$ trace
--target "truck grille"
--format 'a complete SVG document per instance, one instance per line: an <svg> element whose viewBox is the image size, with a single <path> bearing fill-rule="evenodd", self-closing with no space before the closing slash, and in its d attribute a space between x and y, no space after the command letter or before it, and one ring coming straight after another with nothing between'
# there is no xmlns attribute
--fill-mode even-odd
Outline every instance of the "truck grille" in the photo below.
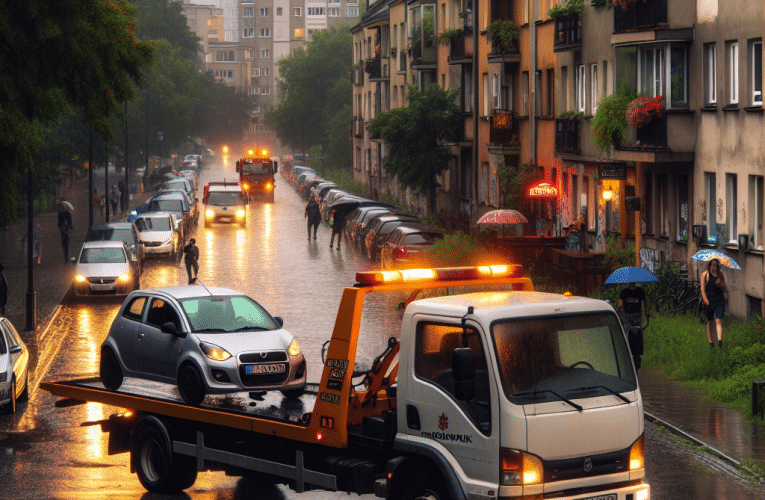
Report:
<svg viewBox="0 0 765 500"><path fill-rule="evenodd" d="M629 462L629 447L627 449L599 455L580 457L570 459L546 461L544 462L545 482L551 482L597 476L622 472L628 470ZM585 473L585 463L588 459L591 463L591 469Z"/></svg>

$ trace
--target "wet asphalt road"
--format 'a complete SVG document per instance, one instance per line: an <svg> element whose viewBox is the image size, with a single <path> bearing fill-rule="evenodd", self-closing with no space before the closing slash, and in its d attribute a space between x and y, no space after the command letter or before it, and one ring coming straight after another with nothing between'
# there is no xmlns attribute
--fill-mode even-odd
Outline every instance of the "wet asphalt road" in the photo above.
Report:
<svg viewBox="0 0 765 500"><path fill-rule="evenodd" d="M277 177L275 204L251 203L248 207L248 227L217 225L206 229L199 225L194 234L201 252L199 280L208 285L223 286L245 292L255 298L274 315L284 317L285 327L298 337L307 360L309 382L318 382L321 364L320 348L330 336L343 288L352 284L357 271L375 267L366 257L343 244L341 251L329 248L330 229L322 223L317 240L307 240L303 210L305 203L281 176ZM116 409L96 404L59 409L53 405L55 398L45 391L34 390L29 404L22 404L17 415L0 414L0 499L138 499L164 498L146 492L129 469L128 454L107 456L107 438L98 425L83 424L107 418ZM647 423L646 440L647 481L652 485L652 498L657 500L710 499L748 500L765 497L726 464L679 442ZM121 301L108 300L63 305L48 333L33 346L36 376L46 380L98 375L99 348ZM219 500L245 498L242 481L217 472L204 472L182 498ZM397 334L394 327L397 313L379 304L362 321L378 326L366 332L359 358L366 361L383 351L388 336ZM142 288L184 284L187 278L183 264L161 260L147 262L141 281ZM264 490L266 499L346 499L346 493L311 492L300 495L280 487ZM220 165L202 171L200 186L212 180L234 179L236 175L232 163L224 167Z"/></svg>

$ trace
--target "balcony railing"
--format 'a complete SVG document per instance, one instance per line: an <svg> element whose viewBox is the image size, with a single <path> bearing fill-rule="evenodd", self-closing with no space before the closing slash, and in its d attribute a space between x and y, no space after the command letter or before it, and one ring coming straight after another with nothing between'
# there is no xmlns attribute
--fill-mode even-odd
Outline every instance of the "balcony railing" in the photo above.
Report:
<svg viewBox="0 0 765 500"><path fill-rule="evenodd" d="M364 134L364 122L363 117L354 117L352 122L353 126L353 133L356 138L363 138Z"/></svg>
<svg viewBox="0 0 765 500"><path fill-rule="evenodd" d="M667 0L647 0L644 2L638 0L626 11L619 7L613 8L614 14L614 33L620 33L634 31L647 30L667 26Z"/></svg>
<svg viewBox="0 0 765 500"><path fill-rule="evenodd" d="M581 20L578 14L573 13L566 15L559 15L554 18L555 26L555 34L554 51L560 51L567 50L581 46L582 42L582 25Z"/></svg>
<svg viewBox="0 0 765 500"><path fill-rule="evenodd" d="M450 61L461 60L472 58L472 33L470 38L468 38L467 33L463 32L455 39L450 42L450 52L448 60Z"/></svg>
<svg viewBox="0 0 765 500"><path fill-rule="evenodd" d="M556 118L555 152L574 155L580 155L580 120L569 118Z"/></svg>
<svg viewBox="0 0 765 500"><path fill-rule="evenodd" d="M493 147L518 147L517 143L519 134L518 120L514 112L509 110L494 109L490 121L490 142Z"/></svg>
<svg viewBox="0 0 765 500"><path fill-rule="evenodd" d="M665 114L659 118L655 118L645 126L641 127L636 130L636 147L644 149L657 148L663 149L668 147L667 142L667 119Z"/></svg>
<svg viewBox="0 0 765 500"><path fill-rule="evenodd" d="M383 62L383 58L378 54L375 58L368 60L365 67L365 71L369 74L369 79L375 79L386 78L390 75L387 74L387 67L384 68ZM387 61L387 57L385 60Z"/></svg>

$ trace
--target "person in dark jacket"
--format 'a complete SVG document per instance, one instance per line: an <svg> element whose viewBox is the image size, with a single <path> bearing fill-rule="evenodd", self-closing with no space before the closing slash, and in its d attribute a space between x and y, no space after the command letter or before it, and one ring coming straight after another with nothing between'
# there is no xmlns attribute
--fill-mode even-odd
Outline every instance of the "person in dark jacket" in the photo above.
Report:
<svg viewBox="0 0 765 500"><path fill-rule="evenodd" d="M195 244L195 240L193 237L183 249L184 260L189 281L188 284L193 284L197 279L199 267L198 261L199 259L199 249ZM192 278L192 267L194 271Z"/></svg>
<svg viewBox="0 0 765 500"><path fill-rule="evenodd" d="M60 231L62 247L66 263L69 259L69 239L70 231L73 227L71 214L67 208L67 206L71 206L69 203L62 199L60 210L58 213L58 227Z"/></svg>
<svg viewBox="0 0 765 500"><path fill-rule="evenodd" d="M310 196L309 201L305 209L305 216L307 220L308 239L310 240L311 236L311 229L313 225L313 239L316 240L316 235L317 229L322 219L319 206L314 196Z"/></svg>
<svg viewBox="0 0 765 500"><path fill-rule="evenodd" d="M332 212L331 218L333 219L331 240L330 243L330 248L334 248L333 247L335 237L336 235L338 239L337 246L337 250L340 250L340 246L342 238L345 222L345 218L348 212L342 212L337 210Z"/></svg>

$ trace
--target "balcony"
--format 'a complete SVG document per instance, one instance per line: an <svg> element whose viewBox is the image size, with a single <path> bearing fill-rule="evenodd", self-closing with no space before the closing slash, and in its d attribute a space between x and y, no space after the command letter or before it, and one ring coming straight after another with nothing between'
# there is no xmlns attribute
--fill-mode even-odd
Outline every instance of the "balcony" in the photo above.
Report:
<svg viewBox="0 0 765 500"><path fill-rule="evenodd" d="M572 155L578 156L580 153L580 120L575 118L556 118L555 151L556 154Z"/></svg>
<svg viewBox="0 0 765 500"><path fill-rule="evenodd" d="M473 52L472 47L472 34L466 33L463 31L458 37L450 42L450 52L448 58L449 64L456 64L472 62L472 56Z"/></svg>
<svg viewBox="0 0 765 500"><path fill-rule="evenodd" d="M637 129L635 146L644 149L667 149L667 119L665 114L661 118L655 119L644 126Z"/></svg>
<svg viewBox="0 0 765 500"><path fill-rule="evenodd" d="M363 117L354 117L352 121L353 136L357 138L364 138L364 130L365 130Z"/></svg>
<svg viewBox="0 0 765 500"><path fill-rule="evenodd" d="M490 24L487 28L487 36L491 43L491 51L487 57L488 63L507 62L520 62L521 58L519 47L519 33L518 28L513 21L508 19L496 21Z"/></svg>
<svg viewBox="0 0 765 500"><path fill-rule="evenodd" d="M578 14L572 13L573 14L555 16L554 20L555 28L555 34L554 51L557 52L569 51L581 48L582 42L582 25L581 20Z"/></svg>
<svg viewBox="0 0 765 500"><path fill-rule="evenodd" d="M375 58L367 60L365 64L365 72L369 74L370 81L375 80L384 80L389 77L388 64L388 58L383 58L378 54Z"/></svg>
<svg viewBox="0 0 765 500"><path fill-rule="evenodd" d="M647 0L644 2L639 0L634 2L630 8L625 11L620 7L614 7L614 33L620 33L649 30L667 27L667 0Z"/></svg>
<svg viewBox="0 0 765 500"><path fill-rule="evenodd" d="M678 111L666 110L660 118L656 118L646 125L637 129L628 128L627 136L623 144L614 150L614 159L620 161L637 161L653 163L668 162L693 161L695 154L694 112L690 111ZM668 130L672 130L673 134L668 134Z"/></svg>
<svg viewBox="0 0 765 500"><path fill-rule="evenodd" d="M490 143L488 148L490 152L497 154L510 153L518 150L520 146L519 141L519 126L517 118L514 112L509 110L505 110L495 109L490 119Z"/></svg>

